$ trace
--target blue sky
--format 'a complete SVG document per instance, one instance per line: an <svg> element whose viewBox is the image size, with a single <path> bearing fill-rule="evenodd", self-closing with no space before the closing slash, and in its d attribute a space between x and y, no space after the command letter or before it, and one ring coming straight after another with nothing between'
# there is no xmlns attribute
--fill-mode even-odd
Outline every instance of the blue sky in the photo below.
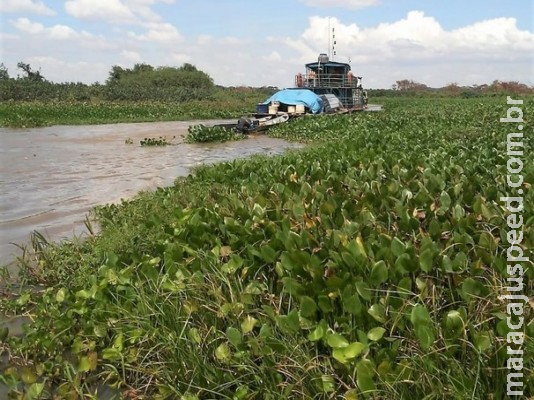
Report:
<svg viewBox="0 0 534 400"><path fill-rule="evenodd" d="M50 81L104 82L113 64L129 67L142 62L157 66L165 65L178 66L188 62L209 73L218 85L276 86L283 87L292 86L295 73L303 71L305 63L315 61L319 52L329 52L329 27L336 29L336 61L351 62L353 70L363 77L364 87L387 88L400 79L412 79L430 86L443 86L453 82L464 85L490 83L494 80L515 80L534 85L534 2L530 0L447 0L271 0L267 1L237 0L75 0L1 0L0 5L0 61L6 65L11 76L18 75L17 62L23 61L38 69Z"/></svg>

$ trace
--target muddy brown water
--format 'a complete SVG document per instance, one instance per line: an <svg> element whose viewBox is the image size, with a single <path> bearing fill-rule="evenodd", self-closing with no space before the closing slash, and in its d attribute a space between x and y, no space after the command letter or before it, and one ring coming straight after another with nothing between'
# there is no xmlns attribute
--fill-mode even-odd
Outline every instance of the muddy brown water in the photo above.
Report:
<svg viewBox="0 0 534 400"><path fill-rule="evenodd" d="M0 129L0 265L8 265L12 272L15 268L12 260L22 252L12 243L21 244L28 243L30 232L38 231L48 239L56 241L78 235L83 235L85 231L84 220L89 210L95 206L115 202L132 197L140 191L171 185L176 177L187 175L193 166L234 159L258 153L273 155L298 145L260 135L253 136L246 140L214 144L186 144L182 141L190 125L236 122L232 121L211 121L136 123L84 126L60 126L26 129ZM164 137L175 145L142 147L139 143L144 137ZM125 144L126 139L132 139L134 144Z"/></svg>

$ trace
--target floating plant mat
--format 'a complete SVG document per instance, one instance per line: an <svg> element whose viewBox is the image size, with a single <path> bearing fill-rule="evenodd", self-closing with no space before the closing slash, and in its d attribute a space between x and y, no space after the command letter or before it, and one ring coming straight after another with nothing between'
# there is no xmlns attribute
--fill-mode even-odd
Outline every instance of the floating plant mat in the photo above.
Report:
<svg viewBox="0 0 534 400"><path fill-rule="evenodd" d="M174 186L143 194L130 202L98 208L102 234L81 244L50 245L42 249L38 270L26 270L26 277L48 284L49 290L1 303L5 312L31 315L34 320L22 338L9 336L3 344L11 356L9 372L4 371L3 380L20 392L61 393L65 397L87 392L91 380L98 379L121 389L124 396L169 399L234 398L238 399L325 398L421 399L426 398L503 398L506 387L507 306L501 297L506 285L507 210L499 197L508 195L506 160L508 126L497 121L506 114L507 103L501 100L405 100L386 103L386 112L311 118L271 129L272 136L315 143L305 149L270 158L261 156L199 168ZM522 105L525 118L523 179L524 205L534 204L531 186L534 180L532 157L532 99ZM533 395L534 322L526 316L524 350L525 394ZM525 205L522 245L527 252L534 243L534 211ZM525 266L524 293L533 293L533 270ZM24 368L30 368L35 379L24 379Z"/></svg>

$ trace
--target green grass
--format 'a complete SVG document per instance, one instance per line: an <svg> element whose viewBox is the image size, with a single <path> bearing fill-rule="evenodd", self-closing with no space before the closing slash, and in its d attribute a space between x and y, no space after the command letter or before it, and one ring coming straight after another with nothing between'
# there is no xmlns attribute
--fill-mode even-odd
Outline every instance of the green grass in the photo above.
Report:
<svg viewBox="0 0 534 400"><path fill-rule="evenodd" d="M305 118L271 129L272 136L312 143L305 149L270 158L262 156L197 168L194 174L177 180L174 186L143 194L132 200L95 209L102 231L84 242L50 244L37 237L34 244L39 264L21 261L23 282L45 284L47 290L0 303L5 312L31 315L34 320L24 338L8 337L3 346L10 353L10 367L2 377L20 393L30 390L51 394L54 389L67 399L91 392L95 382L103 381L137 398L164 399L355 399L503 399L506 388L506 303L498 299L506 285L507 212L499 198L510 193L506 181L506 134L512 132L511 125L497 122L506 114L506 100L389 100L385 112ZM534 180L532 157L532 98L524 103L524 188L529 190ZM526 308L525 395L534 395L534 327L531 310ZM527 205L523 212L523 249L530 251L534 242L534 211ZM533 293L532 268L526 269L524 293ZM532 191L525 189L525 205L534 204Z"/></svg>

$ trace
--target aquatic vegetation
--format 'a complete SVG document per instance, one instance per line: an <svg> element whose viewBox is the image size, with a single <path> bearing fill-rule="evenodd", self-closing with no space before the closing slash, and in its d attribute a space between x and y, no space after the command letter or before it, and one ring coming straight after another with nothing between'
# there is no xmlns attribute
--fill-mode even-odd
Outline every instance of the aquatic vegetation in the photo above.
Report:
<svg viewBox="0 0 534 400"><path fill-rule="evenodd" d="M161 136L157 138L144 138L144 139L140 141L140 145L143 146L165 146L171 144L167 139L168 138L164 137Z"/></svg>
<svg viewBox="0 0 534 400"><path fill-rule="evenodd" d="M506 383L506 303L499 298L506 285L506 209L498 198L507 195L506 168L506 126L498 122L506 109L505 101L425 100L389 102L385 112L304 118L272 129L269 133L287 139L314 142L309 147L272 158L261 156L197 168L190 176L176 180L176 184L122 203L96 208L102 233L83 243L37 245L40 262L23 270L26 281L46 284L48 289L35 293L21 292L18 298L0 303L6 312L30 315L34 320L22 338L8 336L3 345L9 351L10 365L1 378L19 392L57 393L68 399L92 392L97 381L119 388L124 396L160 399L189 398L279 399L283 398L466 399L505 398ZM532 118L534 103L531 98L525 101L524 153L529 157L523 168L525 204L533 205ZM534 395L534 321L526 317L524 367L526 396ZM524 207L523 244L525 251L534 245L534 210ZM525 267L525 293L532 293L534 271Z"/></svg>
<svg viewBox="0 0 534 400"><path fill-rule="evenodd" d="M193 125L188 128L188 134L184 140L188 143L222 142L236 140L241 140L247 138L244 134L237 132L235 129L218 126L211 127L203 125Z"/></svg>
<svg viewBox="0 0 534 400"><path fill-rule="evenodd" d="M23 101L0 101L0 126L4 127L23 128L64 124L91 124L129 122L160 121L178 121L198 119L236 119L254 110L256 103L265 99L270 92L263 89L229 88L219 88L210 96L199 99L196 97L188 98L178 102L165 97L157 98L147 97L146 90L139 93L140 97L148 100L130 101L128 96L123 100L104 100L100 98L93 98L81 100L66 100L69 96L61 96L50 99L46 97L41 100Z"/></svg>

